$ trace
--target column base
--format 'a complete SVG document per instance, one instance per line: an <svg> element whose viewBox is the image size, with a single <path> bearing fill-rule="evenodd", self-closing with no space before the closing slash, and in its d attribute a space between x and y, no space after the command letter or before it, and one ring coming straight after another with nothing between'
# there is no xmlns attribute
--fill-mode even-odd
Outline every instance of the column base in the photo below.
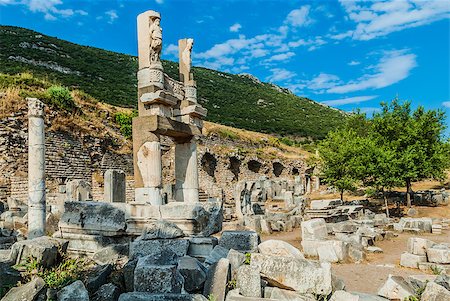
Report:
<svg viewBox="0 0 450 301"><path fill-rule="evenodd" d="M154 187L146 187L142 188L135 188L135 202L142 203L147 203L153 205L163 205L162 197L160 188Z"/></svg>
<svg viewBox="0 0 450 301"><path fill-rule="evenodd" d="M196 188L180 188L176 190L175 198L178 202L182 202L191 203L199 202L199 190Z"/></svg>

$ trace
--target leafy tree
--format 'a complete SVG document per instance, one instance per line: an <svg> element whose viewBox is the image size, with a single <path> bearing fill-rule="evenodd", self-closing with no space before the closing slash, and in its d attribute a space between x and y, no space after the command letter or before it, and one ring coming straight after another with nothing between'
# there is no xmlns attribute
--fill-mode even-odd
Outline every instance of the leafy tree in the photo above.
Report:
<svg viewBox="0 0 450 301"><path fill-rule="evenodd" d="M382 103L382 111L374 116L372 123L373 134L376 140L377 147L382 151L382 156L378 165L382 167L374 175L375 182L384 187L391 187L400 181L406 184L406 200L410 208L412 191L411 186L412 181L416 181L427 178L443 179L445 171L449 166L448 144L443 141L442 135L445 128L445 114L440 110L425 110L422 106L413 111L409 102L401 103L394 99L390 104Z"/></svg>

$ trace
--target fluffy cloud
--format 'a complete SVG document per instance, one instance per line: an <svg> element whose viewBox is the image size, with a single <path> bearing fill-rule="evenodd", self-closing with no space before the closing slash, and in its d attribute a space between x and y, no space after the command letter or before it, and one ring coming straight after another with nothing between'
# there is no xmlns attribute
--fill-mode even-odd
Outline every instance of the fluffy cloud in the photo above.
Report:
<svg viewBox="0 0 450 301"><path fill-rule="evenodd" d="M302 46L308 47L308 51L312 51L317 49L326 44L327 44L327 40L326 42L321 36L317 36L317 37L310 39L304 40L306 39L301 39L294 41L289 42L288 45L289 47L296 48Z"/></svg>
<svg viewBox="0 0 450 301"><path fill-rule="evenodd" d="M233 24L235 25L230 26L229 30L231 31L229 32L237 32L242 28L241 24L237 23Z"/></svg>
<svg viewBox="0 0 450 301"><path fill-rule="evenodd" d="M293 72L282 68L274 68L270 70L273 73L265 79L271 82L278 82L287 80L293 78L297 74Z"/></svg>
<svg viewBox="0 0 450 301"><path fill-rule="evenodd" d="M359 61L355 61L353 60L348 63L349 66L353 66L360 65L360 62Z"/></svg>
<svg viewBox="0 0 450 301"><path fill-rule="evenodd" d="M450 17L450 5L448 0L425 1L421 0L397 0L375 1L353 0L339 0L347 14L349 19L356 23L356 29L333 36L334 39L342 39L350 36L354 39L359 40L369 40L408 28L429 24L436 21Z"/></svg>
<svg viewBox="0 0 450 301"><path fill-rule="evenodd" d="M312 23L313 21L309 15L310 13L310 7L309 5L305 5L298 9L292 10L287 16L284 23L289 26L296 27L303 27L308 25Z"/></svg>
<svg viewBox="0 0 450 301"><path fill-rule="evenodd" d="M71 17L75 15L85 16L89 14L86 11L82 10L65 9L61 9L57 8L64 4L63 3L62 0L26 0L22 1L4 0L0 0L0 5L10 5L17 4L24 5L32 12L43 13L45 19L50 21L58 19L58 17L65 18Z"/></svg>
<svg viewBox="0 0 450 301"><path fill-rule="evenodd" d="M379 62L374 68L374 72L371 74L366 74L355 80L353 80L341 85L337 85L327 90L328 93L345 93L359 91L369 89L377 89L389 86L398 82L408 77L411 70L417 66L416 59L416 55L409 53L404 50L398 50L394 51L386 52Z"/></svg>
<svg viewBox="0 0 450 301"><path fill-rule="evenodd" d="M285 61L294 56L295 56L295 53L293 52L285 52L287 53L282 53L274 55L264 61L268 62L281 61Z"/></svg>
<svg viewBox="0 0 450 301"><path fill-rule="evenodd" d="M114 10L108 10L110 11L106 11L105 14L106 15L108 19L108 23L112 24L118 17L118 15L116 11Z"/></svg>
<svg viewBox="0 0 450 301"><path fill-rule="evenodd" d="M355 104L371 100L377 97L376 95L371 95L373 96L360 96L345 98L333 100L323 101L321 103L331 106L339 106L349 104Z"/></svg>
<svg viewBox="0 0 450 301"><path fill-rule="evenodd" d="M450 108L450 101L446 101L442 103L443 106L447 108Z"/></svg>

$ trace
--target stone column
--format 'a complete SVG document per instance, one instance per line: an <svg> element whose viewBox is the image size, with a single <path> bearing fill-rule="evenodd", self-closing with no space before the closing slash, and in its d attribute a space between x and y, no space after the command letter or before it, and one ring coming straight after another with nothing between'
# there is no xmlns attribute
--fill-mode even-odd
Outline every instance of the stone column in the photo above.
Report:
<svg viewBox="0 0 450 301"><path fill-rule="evenodd" d="M175 146L175 167L176 189L176 193L175 197L178 202L199 202L199 185L197 163L197 143L195 137L186 143L177 143Z"/></svg>
<svg viewBox="0 0 450 301"><path fill-rule="evenodd" d="M31 239L45 235L46 215L45 177L45 144L44 121L44 104L39 100L35 98L27 98L28 104L28 119L29 123L28 128L29 135L28 142L28 189L29 193L28 202L28 239Z"/></svg>
<svg viewBox="0 0 450 301"><path fill-rule="evenodd" d="M123 170L117 169L109 169L105 171L104 178L104 201L107 202L126 203L126 176Z"/></svg>

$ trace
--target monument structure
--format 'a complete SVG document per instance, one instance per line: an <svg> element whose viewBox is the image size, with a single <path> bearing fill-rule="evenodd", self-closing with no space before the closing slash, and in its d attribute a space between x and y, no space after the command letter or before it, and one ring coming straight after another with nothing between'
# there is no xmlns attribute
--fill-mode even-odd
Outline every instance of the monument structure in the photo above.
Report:
<svg viewBox="0 0 450 301"><path fill-rule="evenodd" d="M46 235L45 234L46 212L45 177L45 144L44 121L44 104L39 100L35 98L27 98L28 104L28 163L28 189L29 193L28 202L28 238L30 239Z"/></svg>

